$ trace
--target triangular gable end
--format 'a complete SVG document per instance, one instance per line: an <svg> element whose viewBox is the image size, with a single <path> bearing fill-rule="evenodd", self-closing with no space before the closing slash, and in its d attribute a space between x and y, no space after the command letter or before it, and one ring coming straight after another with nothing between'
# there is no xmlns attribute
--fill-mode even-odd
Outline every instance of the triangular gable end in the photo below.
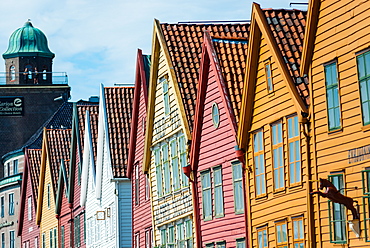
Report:
<svg viewBox="0 0 370 248"><path fill-rule="evenodd" d="M200 66L198 94L197 95L197 100L195 113L193 134L192 135L192 147L190 151L190 163L193 171L197 169L197 165L198 161L202 127L203 118L204 114L204 105L208 84L208 78L210 66L214 72L215 71L216 80L219 91L224 105L226 110L227 117L229 121L230 126L234 136L236 137L237 128L237 124L235 116L233 113L232 108L227 90L227 87L220 69L220 64L216 55L216 52L214 47L212 41L209 31L204 31L204 41L202 47L202 61Z"/></svg>
<svg viewBox="0 0 370 248"><path fill-rule="evenodd" d="M159 21L155 19L154 22L152 45L152 56L151 58L152 62L150 72L149 92L148 101L148 109L146 125L146 131L144 152L143 165L143 172L148 173L150 162L151 154L150 147L152 142L154 114L155 110L155 97L158 79L159 56L161 48L162 48L168 68L166 69L169 73L170 80L173 84L176 96L177 104L179 106L180 114L180 118L181 122L184 127L184 131L189 141L191 138L189 124L185 114L185 110L182 102L176 75L173 66L169 53Z"/></svg>
<svg viewBox="0 0 370 248"><path fill-rule="evenodd" d="M42 213L42 208L44 189L44 184L45 176L48 151L47 131L45 127L43 131L42 150L41 159L40 170L38 194L36 212L36 225L40 225Z"/></svg>
<svg viewBox="0 0 370 248"><path fill-rule="evenodd" d="M66 190L67 197L68 195L69 189L69 185L67 171L65 165L65 161L61 159L61 163L59 172L58 185L57 190L55 212L58 217L60 215L63 193L64 187Z"/></svg>
<svg viewBox="0 0 370 248"><path fill-rule="evenodd" d="M24 167L22 181L20 192L21 192L20 200L20 204L19 211L17 236L21 236L22 234L23 221L24 217L24 212L27 193L27 185L28 181L30 178L28 177L29 169L29 164L27 150L26 148L24 151Z"/></svg>
<svg viewBox="0 0 370 248"><path fill-rule="evenodd" d="M245 86L243 92L242 106L241 110L239 127L237 136L239 149L246 150L249 136L245 135L250 131L252 119L252 113L254 105L254 95L256 79L256 73L259 54L259 50L262 34L266 39L267 45L274 59L277 63L279 70L282 74L283 78L286 83L297 113L308 113L308 109L299 94L292 78L289 73L287 66L282 57L278 47L272 34L262 11L259 5L253 2L251 23L250 44L249 42L246 70Z"/></svg>
<svg viewBox="0 0 370 248"><path fill-rule="evenodd" d="M143 58L142 50L138 49L136 67L136 71L135 86L134 93L133 108L131 124L130 142L127 169L127 178L131 178L132 171L133 169L133 165L135 158L137 132L138 124L139 111L140 97L142 93L144 97L145 107L147 107L148 98L147 91L148 91L147 86L147 80L144 63L144 56Z"/></svg>

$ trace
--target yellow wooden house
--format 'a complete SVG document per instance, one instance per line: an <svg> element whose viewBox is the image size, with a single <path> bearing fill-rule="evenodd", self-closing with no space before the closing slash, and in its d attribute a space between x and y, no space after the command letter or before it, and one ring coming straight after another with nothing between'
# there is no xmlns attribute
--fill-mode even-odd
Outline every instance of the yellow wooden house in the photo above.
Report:
<svg viewBox="0 0 370 248"><path fill-rule="evenodd" d="M56 190L59 171L62 159L68 164L71 133L71 129L47 129L45 128L43 132L42 148L40 170L39 184L36 211L36 223L40 228L40 232L39 247L44 248L58 248L58 220L55 213Z"/></svg>
<svg viewBox="0 0 370 248"><path fill-rule="evenodd" d="M314 223L316 235L314 240L316 247L365 247L370 246L370 115L370 1L329 0L325 1L311 0L309 2L306 33L302 55L301 75L308 75L310 83L310 99L311 141L312 159L311 168L314 180L325 179L331 181L340 193L358 202L353 205L359 214L358 218L344 206L319 196L313 196ZM320 185L314 181L313 186L316 191Z"/></svg>
<svg viewBox="0 0 370 248"><path fill-rule="evenodd" d="M253 4L252 11L250 41L248 48L246 75L238 133L238 148L246 154L239 159L245 163L245 183L247 214L247 225L249 236L249 247L309 247L309 241L312 235L312 212L308 203L311 198L307 187L310 173L309 169L307 121L309 101L308 83L307 78L299 75L300 59L306 21L306 12L297 10L271 9L261 9L258 4Z"/></svg>

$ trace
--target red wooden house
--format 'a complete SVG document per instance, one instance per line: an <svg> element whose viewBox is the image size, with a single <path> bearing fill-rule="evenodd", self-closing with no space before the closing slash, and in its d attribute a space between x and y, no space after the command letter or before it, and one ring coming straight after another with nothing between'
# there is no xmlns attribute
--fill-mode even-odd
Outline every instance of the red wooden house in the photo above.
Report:
<svg viewBox="0 0 370 248"><path fill-rule="evenodd" d="M37 197L39 176L39 170L41 159L41 149L25 149L25 163L21 191L21 196L19 212L18 229L17 235L22 237L22 245L26 247L38 247L39 241L39 237L40 231L34 220L35 220L36 201Z"/></svg>
<svg viewBox="0 0 370 248"><path fill-rule="evenodd" d="M133 110L131 125L130 143L129 150L127 172L128 178L131 178L132 188L132 242L132 247L142 247L151 248L153 243L152 230L152 220L150 200L149 178L141 171L144 148L145 128L145 124L147 108L147 101L148 81L150 65L150 55L143 55L141 50L139 48L137 55L135 84Z"/></svg>
<svg viewBox="0 0 370 248"><path fill-rule="evenodd" d="M216 37L205 31L202 52L202 59L199 76L199 83L190 156L191 168L194 176L193 185L193 196L194 208L197 212L195 219L195 227L198 239L197 247L245 247L247 236L245 225L245 211L243 170L235 152L238 117L241 105L241 94L243 89L245 65L248 43L248 38L238 38L230 36ZM244 37L248 37L249 24L245 24Z"/></svg>

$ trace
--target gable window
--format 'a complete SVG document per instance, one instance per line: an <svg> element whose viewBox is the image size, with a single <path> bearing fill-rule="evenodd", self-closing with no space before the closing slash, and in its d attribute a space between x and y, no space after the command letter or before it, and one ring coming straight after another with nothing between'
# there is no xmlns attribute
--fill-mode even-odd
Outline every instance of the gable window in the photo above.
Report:
<svg viewBox="0 0 370 248"><path fill-rule="evenodd" d="M265 176L264 152L263 138L263 130L259 131L253 135L253 152L254 156L255 174L255 182L256 196L264 195L266 193Z"/></svg>
<svg viewBox="0 0 370 248"><path fill-rule="evenodd" d="M290 178L289 181L291 185L302 182L301 181L301 161L300 138L300 132L299 127L298 118L299 117L295 116L287 119L288 125L288 149L289 171L290 175L289 173Z"/></svg>
<svg viewBox="0 0 370 248"><path fill-rule="evenodd" d="M283 189L285 185L284 176L285 175L284 168L283 144L282 131L282 124L283 123L279 122L272 125L272 134L273 156L273 166L274 174L273 172L274 182L274 186L275 190Z"/></svg>
<svg viewBox="0 0 370 248"><path fill-rule="evenodd" d="M15 208L14 203L14 193L10 193L9 196L9 215L14 215L14 206Z"/></svg>
<svg viewBox="0 0 370 248"><path fill-rule="evenodd" d="M268 243L267 230L267 226L265 226L263 227L258 229L257 232L257 247L259 248L263 248L268 247Z"/></svg>
<svg viewBox="0 0 370 248"><path fill-rule="evenodd" d="M145 200L149 200L150 198L150 190L149 185L150 187L148 176L145 176Z"/></svg>
<svg viewBox="0 0 370 248"><path fill-rule="evenodd" d="M28 199L28 210L27 208L28 214L28 220L32 220L32 196L29 196Z"/></svg>
<svg viewBox="0 0 370 248"><path fill-rule="evenodd" d="M50 200L50 184L51 183L47 184L47 205L48 209L50 209L50 205L51 201Z"/></svg>
<svg viewBox="0 0 370 248"><path fill-rule="evenodd" d="M202 194L202 201L203 215L203 219L206 220L211 220L212 218L212 201L211 184L210 171L209 169L202 172L201 173Z"/></svg>
<svg viewBox="0 0 370 248"><path fill-rule="evenodd" d="M224 203L223 196L222 177L222 167L220 166L213 168L214 188L214 201L215 217L223 217L224 215Z"/></svg>
<svg viewBox="0 0 370 248"><path fill-rule="evenodd" d="M339 203L335 203L329 200L328 202L329 206L330 233L330 242L335 243L346 243L346 222L345 207ZM329 179L339 191L339 192L343 194L344 183L343 178L343 174L334 174L329 176Z"/></svg>
<svg viewBox="0 0 370 248"><path fill-rule="evenodd" d="M172 170L173 176L172 174L173 182L173 186L174 190L176 190L180 189L179 169L178 154L177 143L177 139L175 138L170 142L170 146L171 152L170 150L171 156L171 160Z"/></svg>
<svg viewBox="0 0 370 248"><path fill-rule="evenodd" d="M181 167L186 167L187 165L187 152L186 147L185 136L183 135L179 137L179 143L180 161ZM187 187L189 184L187 176L185 175L183 171L182 172L182 185L183 187Z"/></svg>
<svg viewBox="0 0 370 248"><path fill-rule="evenodd" d="M137 162L135 165L135 205L139 205L139 165Z"/></svg>
<svg viewBox="0 0 370 248"><path fill-rule="evenodd" d="M265 65L265 73L266 77L267 87L269 93L272 92L273 92L273 85L272 76L271 67L271 63L268 61Z"/></svg>
<svg viewBox="0 0 370 248"><path fill-rule="evenodd" d="M275 224L276 232L276 240L277 248L287 248L288 246L288 242L287 227L287 223L284 221Z"/></svg>
<svg viewBox="0 0 370 248"><path fill-rule="evenodd" d="M367 52L362 54L358 56L357 57L357 61L358 75L360 87L360 95L361 103L362 115L363 125L367 125L370 124L370 51Z"/></svg>
<svg viewBox="0 0 370 248"><path fill-rule="evenodd" d="M244 204L243 175L242 163L238 161L234 162L232 162L232 176L233 180L234 200L234 210L236 214L239 214L244 213Z"/></svg>
<svg viewBox="0 0 370 248"><path fill-rule="evenodd" d="M171 192L171 182L170 169L169 162L168 145L166 144L165 143L162 147L162 154L163 166L164 180L165 194L167 194Z"/></svg>
<svg viewBox="0 0 370 248"><path fill-rule="evenodd" d="M327 103L328 127L329 131L337 130L341 128L341 118L340 107L339 92L339 88L337 72L337 64L338 63L334 62L329 64L324 67L325 75L325 82Z"/></svg>
<svg viewBox="0 0 370 248"><path fill-rule="evenodd" d="M304 247L304 241L305 243L304 237L304 233L303 218L301 217L299 218L297 218L293 219L293 243L294 247Z"/></svg>
<svg viewBox="0 0 370 248"><path fill-rule="evenodd" d="M17 159L13 161L13 174L17 174L18 172L18 159Z"/></svg>
<svg viewBox="0 0 370 248"><path fill-rule="evenodd" d="M370 242L370 168L366 168L366 170L362 171L362 175L363 195L363 206L364 216L365 238L366 242Z"/></svg>
<svg viewBox="0 0 370 248"><path fill-rule="evenodd" d="M169 87L168 82L166 78L167 77L164 77L160 79L160 83L162 83L163 94L164 110L165 115L168 115L170 113L170 109L169 92Z"/></svg>
<svg viewBox="0 0 370 248"><path fill-rule="evenodd" d="M154 156L156 171L157 190L157 192L158 196L162 196L163 192L162 172L162 167L160 155L160 149L156 149L155 151L154 149Z"/></svg>
<svg viewBox="0 0 370 248"><path fill-rule="evenodd" d="M218 128L220 123L220 116L219 109L217 103L214 103L212 106L212 121L215 128Z"/></svg>

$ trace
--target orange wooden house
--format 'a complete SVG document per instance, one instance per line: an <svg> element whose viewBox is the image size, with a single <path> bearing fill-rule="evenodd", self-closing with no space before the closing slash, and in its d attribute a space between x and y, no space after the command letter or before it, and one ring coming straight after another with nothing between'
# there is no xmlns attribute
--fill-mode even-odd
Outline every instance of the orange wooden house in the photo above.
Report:
<svg viewBox="0 0 370 248"><path fill-rule="evenodd" d="M370 245L370 145L370 84L370 1L332 1L309 0L306 34L302 56L301 75L307 74L310 82L310 105L312 163L311 168L315 180L322 178L331 181L340 193L357 201L354 205L359 215L359 219L344 206L322 197L313 196L314 223L316 234L314 241L317 247L364 247ZM319 184L313 182L313 188L318 188Z"/></svg>
<svg viewBox="0 0 370 248"><path fill-rule="evenodd" d="M244 162L246 172L247 224L249 235L249 247L307 247L312 233L309 203L310 196L307 187L310 178L308 152L307 125L305 121L308 113L309 99L307 78L299 75L300 58L304 36L306 13L298 10L285 10L261 9L258 4L253 4L246 70L246 74L238 132L238 145L240 150L245 152L245 156L241 156L240 160Z"/></svg>

